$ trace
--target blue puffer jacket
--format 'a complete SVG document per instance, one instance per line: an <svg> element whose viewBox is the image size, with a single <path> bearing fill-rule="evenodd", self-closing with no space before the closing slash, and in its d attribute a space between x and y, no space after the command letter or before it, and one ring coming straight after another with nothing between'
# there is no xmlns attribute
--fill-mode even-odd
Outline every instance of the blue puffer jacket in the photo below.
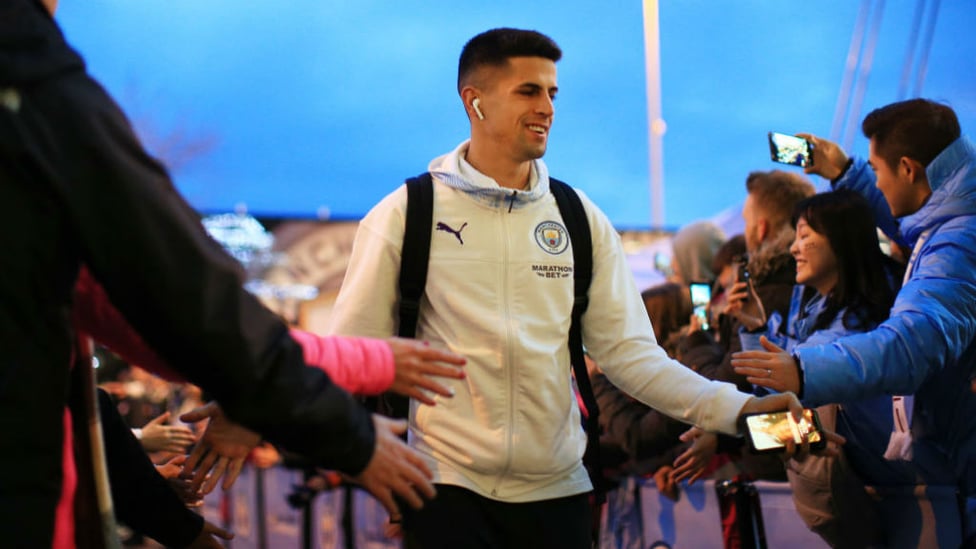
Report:
<svg viewBox="0 0 976 549"><path fill-rule="evenodd" d="M937 472L941 463L949 463L958 484L968 494L976 494L976 396L970 390L970 380L976 365L976 149L971 141L962 136L939 154L925 170L933 192L926 204L917 212L901 219L900 232L912 247L923 232L930 231L910 269L910 275L897 297L889 319L872 331L796 351L804 376L804 403L814 406L831 402L848 403L884 394L915 394L912 430L916 463ZM878 206L884 199L874 185L874 175L859 159L836 185L857 190ZM876 207L875 212L884 213L883 208Z"/></svg>
<svg viewBox="0 0 976 549"><path fill-rule="evenodd" d="M942 475L934 478L910 463L884 460L883 456L893 427L891 397L883 395L846 403L841 409L837 419L836 431L847 439L844 449L849 461L867 485L916 485L919 475L929 484L954 484L954 480L941 469ZM785 324L777 311L771 315L764 331L750 333L741 330L740 335L743 350L763 350L759 336L766 336L769 340L790 353L806 348L830 343L843 337L873 329L877 325L854 314L848 315L849 308L841 308L827 327L814 331L814 325L826 305L826 298L812 290L805 294L806 286L796 285L793 290L788 317Z"/></svg>

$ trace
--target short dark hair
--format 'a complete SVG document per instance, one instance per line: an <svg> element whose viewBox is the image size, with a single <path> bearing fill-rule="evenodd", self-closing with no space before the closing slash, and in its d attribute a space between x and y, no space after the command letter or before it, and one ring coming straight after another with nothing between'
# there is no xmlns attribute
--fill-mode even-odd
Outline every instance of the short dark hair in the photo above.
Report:
<svg viewBox="0 0 976 549"><path fill-rule="evenodd" d="M551 38L536 31L510 28L496 28L484 32L472 38L465 45L459 58L457 87L459 92L468 82L473 72L478 68L484 66L503 67L511 57L542 57L557 63L561 58L563 52Z"/></svg>
<svg viewBox="0 0 976 549"><path fill-rule="evenodd" d="M751 195L775 228L788 225L794 208L798 202L815 194L816 189L806 178L798 174L781 170L773 170L768 172L756 171L749 173L746 182L747 192Z"/></svg>
<svg viewBox="0 0 976 549"><path fill-rule="evenodd" d="M897 102L874 110L866 116L862 123L862 131L866 138L874 140L876 154L885 160L891 168L895 169L901 157L912 158L927 167L932 160L961 135L961 129L955 112L948 106L925 99L912 99L905 101Z"/></svg>

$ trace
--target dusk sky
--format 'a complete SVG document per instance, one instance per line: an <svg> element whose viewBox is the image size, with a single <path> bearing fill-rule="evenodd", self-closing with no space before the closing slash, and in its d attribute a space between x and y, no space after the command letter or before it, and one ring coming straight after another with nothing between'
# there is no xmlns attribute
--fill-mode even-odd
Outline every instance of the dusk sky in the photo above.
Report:
<svg viewBox="0 0 976 549"><path fill-rule="evenodd" d="M586 191L619 228L647 228L651 225L642 8L640 1L415 1L233 0L62 0L57 17L67 37L89 63L89 70L119 101L149 145L171 165L177 186L202 213L227 211L242 203L256 216L312 218L325 212L338 219L358 219L378 200L466 138L469 126L455 89L457 57L467 38L497 26L531 27L549 35L563 47L555 121L546 160L552 174ZM829 133L861 1L800 2L675 0L660 2L664 137L665 226L671 228L714 215L742 201L748 171L773 169L766 145L766 131ZM947 102L959 112L964 132L976 133L976 4L970 0L942 0L921 95ZM885 1L874 59L857 124L869 110L896 100L917 2ZM865 154L868 147L857 131L852 152Z"/></svg>

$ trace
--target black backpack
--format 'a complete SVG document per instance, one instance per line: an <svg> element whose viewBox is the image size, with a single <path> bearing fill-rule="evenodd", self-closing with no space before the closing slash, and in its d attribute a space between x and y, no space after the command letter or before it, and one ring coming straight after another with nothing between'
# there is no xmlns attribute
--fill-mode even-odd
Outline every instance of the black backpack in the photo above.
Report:
<svg viewBox="0 0 976 549"><path fill-rule="evenodd" d="M599 504L604 501L599 455L599 411L585 365L581 333L581 318L588 306L588 292L593 270L591 233L585 210L576 192L566 183L550 178L550 190L555 198L573 247L574 302L569 337L571 361L579 392L587 411L584 425L587 436L587 447L584 456L584 463L589 473ZM399 283L400 296L398 336L415 339L420 304L427 278L433 217L433 182L429 171L406 181L408 196ZM379 397L373 406L381 412L391 417L404 418L409 414L409 398L387 392Z"/></svg>

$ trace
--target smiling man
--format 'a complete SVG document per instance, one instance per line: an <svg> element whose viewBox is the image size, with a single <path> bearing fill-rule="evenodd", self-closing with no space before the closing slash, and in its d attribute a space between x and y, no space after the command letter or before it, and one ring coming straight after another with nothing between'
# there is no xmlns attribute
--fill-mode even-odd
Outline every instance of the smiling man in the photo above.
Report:
<svg viewBox="0 0 976 549"><path fill-rule="evenodd" d="M428 274L415 335L435 347L451 349L468 357L467 378L452 385L456 396L429 408L413 400L410 407L410 441L434 472L439 495L421 512L406 514L407 547L540 547L583 548L590 547L590 481L581 460L586 443L573 390L568 339L574 302L574 244L550 188L554 184L542 159L553 122L560 49L551 39L535 31L496 28L472 38L462 50L458 73L458 91L471 125L471 138L429 164L433 195ZM711 430L734 432L737 415L748 410L787 408L793 395L754 399L729 384L708 381L669 358L657 344L615 230L601 211L579 192L591 234L593 268L588 307L582 318L582 340L591 356L615 384L650 406ZM345 334L393 334L397 329L396 313L400 296L397 287L405 229L407 190L403 185L371 210L359 227L345 280L334 309L332 331Z"/></svg>

